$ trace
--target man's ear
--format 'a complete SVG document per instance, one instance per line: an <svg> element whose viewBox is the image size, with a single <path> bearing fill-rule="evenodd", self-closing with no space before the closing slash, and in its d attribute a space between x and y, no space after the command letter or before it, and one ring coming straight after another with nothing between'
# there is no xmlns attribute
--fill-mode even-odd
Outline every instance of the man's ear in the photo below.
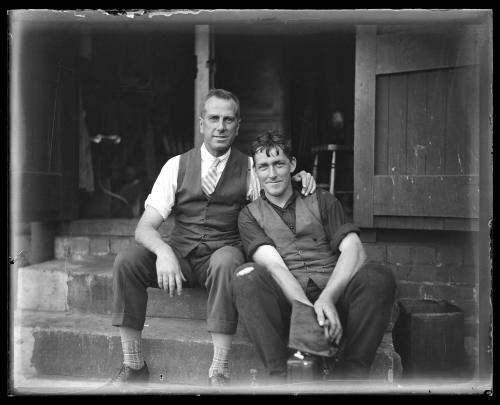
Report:
<svg viewBox="0 0 500 405"><path fill-rule="evenodd" d="M203 118L201 115L199 118L199 129L202 134L203 131Z"/></svg>
<svg viewBox="0 0 500 405"><path fill-rule="evenodd" d="M294 157L292 157L290 161L291 168L290 172L293 173L295 171L296 167L296 158Z"/></svg>
<svg viewBox="0 0 500 405"><path fill-rule="evenodd" d="M235 131L235 136L238 136L239 135L239 131L241 120L242 119L237 119L237 123Z"/></svg>

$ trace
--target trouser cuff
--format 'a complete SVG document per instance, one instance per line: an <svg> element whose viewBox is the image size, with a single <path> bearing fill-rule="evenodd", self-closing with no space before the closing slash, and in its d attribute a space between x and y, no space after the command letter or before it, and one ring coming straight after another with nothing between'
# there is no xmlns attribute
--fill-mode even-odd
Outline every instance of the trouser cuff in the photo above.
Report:
<svg viewBox="0 0 500 405"><path fill-rule="evenodd" d="M143 330L145 321L144 319L140 319L129 314L117 313L113 313L112 318L112 325L119 327L129 327L141 331Z"/></svg>
<svg viewBox="0 0 500 405"><path fill-rule="evenodd" d="M207 318L207 328L208 332L213 333L218 333L231 335L235 334L237 326L237 321L230 321L211 318Z"/></svg>

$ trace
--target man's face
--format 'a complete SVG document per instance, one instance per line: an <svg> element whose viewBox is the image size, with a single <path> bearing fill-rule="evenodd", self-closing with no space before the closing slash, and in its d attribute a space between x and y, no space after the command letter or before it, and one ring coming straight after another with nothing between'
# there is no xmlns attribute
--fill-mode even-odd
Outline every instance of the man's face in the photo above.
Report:
<svg viewBox="0 0 500 405"><path fill-rule="evenodd" d="M255 170L261 185L264 189L267 195L279 198L292 188L291 181L291 175L296 167L296 162L295 158L289 159L280 147L275 148L270 150L269 157L264 149L254 155Z"/></svg>
<svg viewBox="0 0 500 405"><path fill-rule="evenodd" d="M227 152L229 148L238 134L239 122L236 116L236 105L234 101L222 99L215 97L211 97L205 103L205 111L203 117L200 117L200 130L203 135L206 148L213 156L220 156Z"/></svg>

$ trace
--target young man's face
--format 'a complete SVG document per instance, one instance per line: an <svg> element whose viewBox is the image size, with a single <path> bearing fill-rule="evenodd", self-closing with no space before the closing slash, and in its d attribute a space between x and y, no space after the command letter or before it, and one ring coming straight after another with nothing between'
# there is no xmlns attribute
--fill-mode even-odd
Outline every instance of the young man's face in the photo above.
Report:
<svg viewBox="0 0 500 405"><path fill-rule="evenodd" d="M211 97L205 102L204 115L200 119L200 130L204 138L204 142L207 149L213 156L220 156L227 152L229 148L238 134L239 122L236 116L236 103L232 100L226 100L215 97Z"/></svg>
<svg viewBox="0 0 500 405"><path fill-rule="evenodd" d="M261 185L264 189L267 195L279 198L292 188L291 181L291 175L296 167L296 162L295 158L289 159L280 147L275 148L270 150L269 157L264 149L254 155L255 170Z"/></svg>

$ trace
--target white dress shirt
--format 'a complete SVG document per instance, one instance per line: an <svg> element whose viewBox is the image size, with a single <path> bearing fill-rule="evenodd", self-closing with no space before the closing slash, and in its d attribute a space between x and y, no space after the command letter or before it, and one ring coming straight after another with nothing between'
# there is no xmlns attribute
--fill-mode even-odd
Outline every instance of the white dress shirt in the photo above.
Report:
<svg viewBox="0 0 500 405"><path fill-rule="evenodd" d="M145 207L150 206L156 209L165 220L167 219L175 202L175 196L177 189L177 181L180 159L180 154L168 160L163 167L152 188L151 192L145 201ZM252 157L248 157L248 167L250 174L247 178L247 198L252 201L259 197L260 185L257 177L253 168L253 161ZM205 175L215 159L215 157L209 153L204 144L201 145L201 177ZM217 175L216 182L218 182L226 165L231 152L231 147L225 154L219 157L220 162L217 167Z"/></svg>

